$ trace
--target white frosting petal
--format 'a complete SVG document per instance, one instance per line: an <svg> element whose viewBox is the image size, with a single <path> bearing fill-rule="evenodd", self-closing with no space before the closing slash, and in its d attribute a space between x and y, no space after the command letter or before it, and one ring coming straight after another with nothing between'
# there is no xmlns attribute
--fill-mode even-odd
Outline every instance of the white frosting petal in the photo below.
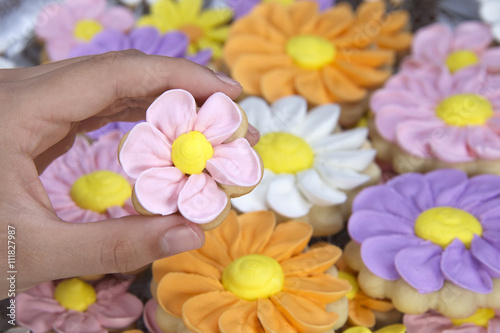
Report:
<svg viewBox="0 0 500 333"><path fill-rule="evenodd" d="M300 193L295 183L295 176L288 174L279 174L270 182L267 197L267 201L270 207L280 214L290 218L296 218L304 216L307 214L312 206Z"/></svg>
<svg viewBox="0 0 500 333"><path fill-rule="evenodd" d="M240 197L231 199L232 205L238 210L244 213L254 211L264 210L268 210L269 208L265 199L269 184L275 175L272 171L265 169L263 175L261 182L249 193Z"/></svg>
<svg viewBox="0 0 500 333"><path fill-rule="evenodd" d="M349 150L356 149L360 148L367 138L368 132L368 128L362 127L334 134L327 137L319 140L311 144L312 148L316 154L322 154L334 151L345 150Z"/></svg>
<svg viewBox="0 0 500 333"><path fill-rule="evenodd" d="M298 184L297 184L302 193L313 205L322 206L329 206L344 203L347 199L347 195L343 192L337 190L330 187L326 183L314 169L309 169L297 175Z"/></svg>
<svg viewBox="0 0 500 333"><path fill-rule="evenodd" d="M308 112L307 117L304 123L300 124L294 132L303 138L309 143L326 137L333 132L337 125L340 114L340 107L336 104L327 104L315 108Z"/></svg>
<svg viewBox="0 0 500 333"><path fill-rule="evenodd" d="M315 163L320 164L325 164L334 168L347 168L352 169L358 171L363 171L374 159L376 155L376 150L372 149L364 149L362 150L336 151L332 152L324 153L316 157Z"/></svg>
<svg viewBox="0 0 500 333"><path fill-rule="evenodd" d="M273 132L283 131L288 132L294 132L295 128L304 122L307 112L307 103L306 99L300 96L296 96L295 95L281 98L272 104L271 107L273 118L270 127Z"/></svg>
<svg viewBox="0 0 500 333"><path fill-rule="evenodd" d="M240 107L244 110L247 116L249 124L251 124L263 134L267 133L271 131L270 125L272 117L271 110L269 106L265 100L258 97L252 96L246 98L239 103Z"/></svg>
<svg viewBox="0 0 500 333"><path fill-rule="evenodd" d="M493 25L492 26L492 33L496 41L500 41L500 20L499 22Z"/></svg>
<svg viewBox="0 0 500 333"><path fill-rule="evenodd" d="M315 167L319 173L322 178L332 187L344 190L350 190L355 188L368 181L370 178L368 175L360 174L355 171L346 169L335 169L328 165L324 164L316 164Z"/></svg>
<svg viewBox="0 0 500 333"><path fill-rule="evenodd" d="M483 21L490 23L493 23L497 21L500 21L500 1L484 1L483 3L482 1L479 10L479 15Z"/></svg>

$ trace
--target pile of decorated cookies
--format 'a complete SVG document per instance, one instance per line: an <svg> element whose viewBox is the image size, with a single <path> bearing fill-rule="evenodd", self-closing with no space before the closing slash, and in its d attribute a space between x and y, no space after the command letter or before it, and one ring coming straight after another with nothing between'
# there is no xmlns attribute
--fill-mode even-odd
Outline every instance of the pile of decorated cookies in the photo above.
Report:
<svg viewBox="0 0 500 333"><path fill-rule="evenodd" d="M452 333L500 333L500 48L495 46L494 35L500 35L488 8L480 8L487 22L465 21L452 27L437 22L411 33L408 11L387 8L384 0L364 1L354 9L346 2L229 0L224 7L206 7L201 0L128 1L119 5L101 0L71 0L49 4L40 15L52 12L51 18L37 28L36 36L42 46L41 63L132 48L145 53L186 58L240 81L244 92L236 102L218 92L199 106L187 90L170 90L161 95L149 108L144 122L104 124L100 130L79 136L71 150L51 164L40 177L59 217L70 223L84 223L133 214L181 214L207 231L203 248L157 261L145 270L105 276L84 276L43 283L17 296L17 325L33 332L174 332L233 333L243 332ZM149 274L150 300L140 299L128 289ZM317 239L328 240L347 230L350 240L343 248ZM260 141L254 145L246 139L250 124L260 132ZM489 0L481 5L500 7L500 2Z"/></svg>

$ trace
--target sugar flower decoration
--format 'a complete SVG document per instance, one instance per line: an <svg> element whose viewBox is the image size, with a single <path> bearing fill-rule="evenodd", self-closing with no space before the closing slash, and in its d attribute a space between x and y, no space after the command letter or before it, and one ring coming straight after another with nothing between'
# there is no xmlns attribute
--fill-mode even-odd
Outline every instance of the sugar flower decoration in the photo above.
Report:
<svg viewBox="0 0 500 333"><path fill-rule="evenodd" d="M344 204L347 200L349 191L358 188L369 181L376 152L372 149L367 149L367 128L361 128L345 131L336 130L340 112L339 105L329 104L317 107L308 112L306 99L300 96L287 96L269 106L262 98L250 97L241 101L240 105L245 111L249 120L261 133L260 141L254 148L262 157L265 169L263 179L254 191L247 195L232 200L233 205L239 210L245 212L270 209L287 218L301 218L309 214L312 209L330 208ZM339 217L339 223L335 223L335 214L340 215L339 211L330 212L327 221L311 221L315 228L315 234L329 234L338 230L343 224L343 218Z"/></svg>
<svg viewBox="0 0 500 333"><path fill-rule="evenodd" d="M258 0L249 0L245 1L237 0L227 0L227 4L234 12L234 18L237 19L250 13L255 6L264 1ZM332 6L335 0L313 0L317 2L320 10L324 10ZM285 5L290 5L296 0L273 0L276 2L281 3Z"/></svg>
<svg viewBox="0 0 500 333"><path fill-rule="evenodd" d="M375 312L387 312L393 309L394 307L390 301L386 300L380 300L372 298L365 294L359 287L357 280L357 275L356 273L343 270L339 270L338 277L347 281L348 281L351 286L351 290L346 296L349 301L349 305L348 320L351 325L366 327L373 327L376 323L376 319Z"/></svg>
<svg viewBox="0 0 500 333"><path fill-rule="evenodd" d="M230 204L228 198L232 189L239 188L242 194L249 191L259 183L262 173L259 156L251 147L248 141L242 137L246 132L246 123L241 110L230 98L222 93L216 93L209 97L198 111L193 96L185 90L170 90L161 95L147 110L146 121L135 126L124 139L119 155L120 162L127 174L136 180L134 191L139 211L144 210L153 214L169 215L178 211L190 221L203 224L214 220L224 211L229 209ZM237 131L245 126L243 135L239 136Z"/></svg>
<svg viewBox="0 0 500 333"><path fill-rule="evenodd" d="M373 111L375 128L381 139L374 138L375 147L384 159L392 160L398 172L406 171L407 164L399 165L395 163L401 155L394 145L401 148L404 154L416 157L415 162L409 167L427 170L448 164L487 160L500 160L500 137L499 133L500 119L500 76L487 74L484 68L475 66L463 69L452 75L445 67L438 71L402 71L391 79L384 88L376 92L371 98L371 110ZM481 172L481 165L470 164L462 166L471 172ZM386 142L385 147L378 142ZM416 159L423 159L422 164Z"/></svg>
<svg viewBox="0 0 500 333"><path fill-rule="evenodd" d="M493 39L488 26L480 22L472 21L467 21L458 25L453 29L443 23L435 23L424 27L418 30L414 37L412 47L412 54L402 63L402 69L411 70L426 68L433 69L439 68L444 65L453 73L467 67L479 64L485 66L491 71L500 71L500 66L498 59L500 56L500 47L491 47Z"/></svg>
<svg viewBox="0 0 500 333"><path fill-rule="evenodd" d="M455 317L471 315L467 311L475 311L475 306L499 306L500 279L500 229L498 203L500 196L500 177L493 175L481 175L470 178L462 171L454 169L441 169L427 174L408 173L394 178L384 185L373 186L362 191L353 201L353 213L348 223L348 230L351 238L361 245L361 256L363 263L370 272L381 279L389 282L402 280L417 292L410 292L408 287L401 293L404 288L392 288L392 297L394 305L403 312L412 313L422 312L422 308L398 308L402 303L401 297L416 306L425 298L426 305L435 307L444 314L463 311ZM383 298L381 294L376 295L362 286L363 290L374 297ZM469 304L457 311L454 303ZM455 297L450 297L450 288L454 288ZM383 293L384 288L379 285L378 290ZM363 282L362 271L359 280Z"/></svg>
<svg viewBox="0 0 500 333"><path fill-rule="evenodd" d="M79 44L90 41L95 35L105 29L114 29L120 31L127 31L134 25L134 17L132 12L128 8L121 6L114 6L107 8L107 0L69 0L63 3L54 2L47 5L40 13L37 20L38 24L35 32L38 38L42 39L45 44L45 48L50 61L55 61L66 59L73 48Z"/></svg>
<svg viewBox="0 0 500 333"><path fill-rule="evenodd" d="M140 18L137 23L138 26L151 26L155 27L162 33L173 30L180 30L189 36L189 46L188 50L190 54L194 53L207 48L212 50L214 59L221 57L221 49L222 43L226 40L229 28L228 24L232 17L232 11L228 8L217 8L203 9L203 0L158 0L151 5L151 13Z"/></svg>
<svg viewBox="0 0 500 333"><path fill-rule="evenodd" d="M344 321L336 313L329 310L329 306L340 300L349 290L349 285L346 281L325 273L340 256L342 250L332 245L319 246L303 252L312 234L312 227L304 222L293 221L282 223L276 226L274 213L262 211L237 216L233 211L220 227L207 233L205 245L200 249L157 261L153 265L153 292L163 312L159 317L157 312L158 323L174 325L182 319L186 327L192 331L209 333L250 332L325 332L343 325ZM175 332L168 326L161 326L164 331Z"/></svg>
<svg viewBox="0 0 500 333"><path fill-rule="evenodd" d="M181 57L195 62L201 65L207 65L212 55L212 51L209 49L203 50L195 54L187 55L187 50L189 42L188 36L179 31L173 31L166 34L162 35L154 28L143 27L134 29L128 33L115 30L106 30L98 34L88 43L77 45L70 53L70 57L74 57L104 53L110 51L119 51L134 48L147 54L174 57Z"/></svg>
<svg viewBox="0 0 500 333"><path fill-rule="evenodd" d="M96 140L102 136L114 131L117 131L123 135L130 131L134 126L143 121L135 122L125 122L117 121L119 122L114 122L108 123L100 128L96 130L86 133L84 134L94 140Z"/></svg>
<svg viewBox="0 0 500 333"><path fill-rule="evenodd" d="M156 319L156 313L159 306L158 302L153 298L147 301L144 307L143 316L143 321L147 329L147 332L154 333L164 333L164 332L158 325Z"/></svg>
<svg viewBox="0 0 500 333"><path fill-rule="evenodd" d="M137 214L132 204L131 198L133 182L125 173L118 162L116 154L121 137L120 133L115 131L107 134L91 144L84 137L77 137L73 146L67 153L54 161L41 175L40 179L46 190L53 207L59 218L67 222L80 223L92 222L129 215Z"/></svg>
<svg viewBox="0 0 500 333"><path fill-rule="evenodd" d="M383 328L373 331L365 327L357 326L359 327L352 327L347 329L342 332L347 333L405 333L406 329L405 325L401 324L395 324L393 325L387 326Z"/></svg>
<svg viewBox="0 0 500 333"><path fill-rule="evenodd" d="M391 73L387 66L391 65L394 59L394 52L390 50L380 50L374 43L374 39L380 33L380 29L373 33L364 33L371 26L380 27L385 12L383 2L362 3L354 14L349 4L343 3L319 13L317 2L311 1L297 1L288 6L273 2L260 4L248 15L238 20L232 25L229 37L224 47L224 60L231 72L232 77L242 84L244 92L250 95L263 96L268 102L273 102L282 97L295 94L303 96L314 105L318 105L336 102L359 102L366 98L369 90L376 88L383 84Z"/></svg>
<svg viewBox="0 0 500 333"><path fill-rule="evenodd" d="M115 277L107 277L92 284L83 281L77 278L42 283L16 296L16 320L19 325L31 329L33 333L57 332L62 333L104 333L112 330L125 328L134 322L141 316L143 308L142 302L127 291L133 279L119 279Z"/></svg>
<svg viewBox="0 0 500 333"><path fill-rule="evenodd" d="M408 314L404 316L404 322L410 333L411 332L442 333L493 333L500 332L500 310L486 309L479 309L475 314L467 318L455 319L451 319L441 315L433 310L421 315L412 315Z"/></svg>
<svg viewBox="0 0 500 333"><path fill-rule="evenodd" d="M491 31L496 41L500 41L500 0L479 0L479 15L482 20L490 25Z"/></svg>

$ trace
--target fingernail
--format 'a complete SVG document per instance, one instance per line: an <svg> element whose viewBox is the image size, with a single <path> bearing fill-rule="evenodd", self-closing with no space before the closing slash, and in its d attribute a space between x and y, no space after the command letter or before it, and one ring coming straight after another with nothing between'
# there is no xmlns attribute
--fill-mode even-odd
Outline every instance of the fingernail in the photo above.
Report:
<svg viewBox="0 0 500 333"><path fill-rule="evenodd" d="M215 75L222 81L227 84L234 86L241 86L240 83L234 80L223 73L219 72L216 72Z"/></svg>
<svg viewBox="0 0 500 333"><path fill-rule="evenodd" d="M181 224L172 228L167 231L163 238L163 248L166 255L172 255L191 250L200 248L203 243L200 237L196 231L186 224Z"/></svg>

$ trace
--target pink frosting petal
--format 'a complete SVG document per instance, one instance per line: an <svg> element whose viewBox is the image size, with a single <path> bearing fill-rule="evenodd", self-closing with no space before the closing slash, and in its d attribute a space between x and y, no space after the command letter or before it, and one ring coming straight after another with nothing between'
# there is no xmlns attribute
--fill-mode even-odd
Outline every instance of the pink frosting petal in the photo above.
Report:
<svg viewBox="0 0 500 333"><path fill-rule="evenodd" d="M442 121L429 119L428 121L422 120L408 120L397 125L396 130L396 139L398 144L409 153L413 155L425 158L431 157L429 147L432 142L440 142L445 128Z"/></svg>
<svg viewBox="0 0 500 333"><path fill-rule="evenodd" d="M395 258L395 262L396 268L402 278L413 287L421 294L428 293L440 290L444 284L444 277L441 271L440 265L441 263L441 255L443 251L441 247L431 243L428 244L410 247L404 249L398 252Z"/></svg>
<svg viewBox="0 0 500 333"><path fill-rule="evenodd" d="M403 322L409 332L441 333L450 328L454 327L450 319L437 313L438 312L430 311L423 314L417 315L405 314L404 317Z"/></svg>
<svg viewBox="0 0 500 333"><path fill-rule="evenodd" d="M230 136L234 134L241 124L242 120L242 115L237 104L232 101L227 95L217 92L209 97L199 110L197 119L195 124L194 129L203 133L209 142L213 145L218 145L227 140Z"/></svg>
<svg viewBox="0 0 500 333"><path fill-rule="evenodd" d="M483 269L477 260L472 255L470 251L466 249L464 244L459 239L455 239L443 252L441 266L442 271L447 280L462 288L481 294L486 294L492 292L493 288L493 283L491 278L487 272Z"/></svg>
<svg viewBox="0 0 500 333"><path fill-rule="evenodd" d="M165 135L169 144L172 144L176 138L183 134L193 130L194 123L196 119L196 103L193 96L187 91L179 89L175 89L171 90L168 90L156 99L147 110L146 121L150 123Z"/></svg>
<svg viewBox="0 0 500 333"><path fill-rule="evenodd" d="M107 333L109 330L104 329L95 317L94 315L88 312L82 312L74 311L70 310L61 315L56 321L53 326L55 331L59 333Z"/></svg>
<svg viewBox="0 0 500 333"><path fill-rule="evenodd" d="M500 135L494 132L486 126L470 126L468 133L467 142L470 149L476 153L479 158L484 159L488 159L492 160L496 159L500 159Z"/></svg>
<svg viewBox="0 0 500 333"><path fill-rule="evenodd" d="M72 36L66 36L59 39L54 39L46 42L45 47L48 56L51 61L57 61L67 59L70 52L78 43Z"/></svg>
<svg viewBox="0 0 500 333"><path fill-rule="evenodd" d="M95 19L105 11L107 4L106 0L68 0L64 5L78 20L85 19Z"/></svg>
<svg viewBox="0 0 500 333"><path fill-rule="evenodd" d="M494 278L500 278L500 261L498 260L500 257L500 248L497 248L482 238L482 237L475 236L471 244L470 251L475 258L481 263L490 276Z"/></svg>
<svg viewBox="0 0 500 333"><path fill-rule="evenodd" d="M431 189L432 195L436 207L441 206L447 206L456 207L460 197L462 197L465 190L469 184L469 180L467 174L461 170L453 169L439 169L423 175L426 181L427 181Z"/></svg>
<svg viewBox="0 0 500 333"><path fill-rule="evenodd" d="M464 49L479 52L483 51L487 47L492 43L493 39L489 26L483 23L479 22L470 21L459 24L455 29L454 38L452 46L453 50L462 50Z"/></svg>
<svg viewBox="0 0 500 333"><path fill-rule="evenodd" d="M120 163L127 174L133 178L138 178L141 173L151 168L161 168L168 167L173 165L171 158L171 146L167 141L164 135L156 128L151 124L144 122L137 125L131 130L120 151L119 156Z"/></svg>
<svg viewBox="0 0 500 333"><path fill-rule="evenodd" d="M206 168L215 181L222 184L248 187L256 185L260 180L262 172L259 156L251 147L247 140L240 138L228 143L219 145L214 147L214 154L212 158L207 161Z"/></svg>
<svg viewBox="0 0 500 333"><path fill-rule="evenodd" d="M56 2L52 2L43 8L37 16L37 22L35 32L38 37L47 40L53 40L66 39L68 35L72 34L74 27L76 18L74 16L68 9L68 8Z"/></svg>
<svg viewBox="0 0 500 333"><path fill-rule="evenodd" d="M481 57L481 64L487 67L489 71L497 73L500 72L500 62L497 60L500 59L500 47L491 47L484 52Z"/></svg>
<svg viewBox="0 0 500 333"><path fill-rule="evenodd" d="M192 222L201 224L211 222L221 213L228 203L228 199L226 194L222 190L218 188L216 182L208 175L204 173L199 174L194 174L189 177L184 187L180 192L178 202L179 210L184 217Z"/></svg>
<svg viewBox="0 0 500 333"><path fill-rule="evenodd" d="M88 308L87 312L92 313L101 325L104 327L112 329L118 329L126 327L133 323L141 316L143 308L142 302L135 296L129 293L124 293L119 295L113 295L109 302L99 302L95 303Z"/></svg>
<svg viewBox="0 0 500 333"><path fill-rule="evenodd" d="M371 110L376 113L380 112L382 110L389 105L394 105L400 107L407 107L424 106L430 108L434 108L434 103L430 102L429 100L420 98L421 97L405 89L387 89L389 88L379 90L371 97L370 102Z"/></svg>
<svg viewBox="0 0 500 333"><path fill-rule="evenodd" d="M450 28L444 24L440 23L436 23L420 29L416 34L413 40L412 47L413 56L421 62L435 64L441 64L445 59L451 47L452 43L453 34Z"/></svg>
<svg viewBox="0 0 500 333"><path fill-rule="evenodd" d="M362 210L354 212L349 219L349 233L350 237L360 243L371 237L393 235L391 234L410 235L414 235L414 222L397 216L385 213L366 210ZM370 220L370 224L366 222Z"/></svg>
<svg viewBox="0 0 500 333"><path fill-rule="evenodd" d="M494 319L490 320L488 325L487 332L487 333L491 333L500 332L500 315L498 314L498 310L496 311L497 315Z"/></svg>
<svg viewBox="0 0 500 333"><path fill-rule="evenodd" d="M143 320L145 325L148 330L148 332L155 333L164 333L158 325L156 321L156 309L157 309L159 305L154 299L149 299L146 303L144 307Z"/></svg>
<svg viewBox="0 0 500 333"><path fill-rule="evenodd" d="M127 8L116 6L109 9L100 15L99 20L103 25L106 29L113 29L121 31L127 31L133 27L135 21L132 11Z"/></svg>
<svg viewBox="0 0 500 333"><path fill-rule="evenodd" d="M163 168L152 168L142 173L137 180L135 186L135 191L137 199L139 202L145 209L154 214L168 215L174 213L178 210L178 205L177 203L179 194L187 181L185 174L177 168L173 167L167 167Z"/></svg>
<svg viewBox="0 0 500 333"><path fill-rule="evenodd" d="M430 117L434 117L432 112L430 109L414 107L409 107L392 105L388 105L381 109L375 116L375 124L379 133L386 139L392 142L396 142L398 125L402 125L407 121L416 120L420 119L425 122Z"/></svg>
<svg viewBox="0 0 500 333"><path fill-rule="evenodd" d="M391 280L398 280L400 277L395 265L395 256L402 250L409 247L425 244L423 241L415 237L416 236L411 237L400 235L390 235L388 236L381 236L369 238L362 243L361 248L361 256L364 263L369 270L374 274L384 279Z"/></svg>
<svg viewBox="0 0 500 333"><path fill-rule="evenodd" d="M499 89L492 89L493 85L489 82L490 78L487 72L485 67L477 66L471 66L463 69L459 71L454 74L453 79L454 87L453 92L457 94L463 93L468 94L476 94L483 95L486 93L491 93L491 91L496 91Z"/></svg>
<svg viewBox="0 0 500 333"><path fill-rule="evenodd" d="M444 128L442 133L437 140L437 135L429 141L430 150L432 155L440 160L447 162L454 163L471 161L475 159L476 155L470 151L467 144L468 134L468 128L464 128L449 126Z"/></svg>

